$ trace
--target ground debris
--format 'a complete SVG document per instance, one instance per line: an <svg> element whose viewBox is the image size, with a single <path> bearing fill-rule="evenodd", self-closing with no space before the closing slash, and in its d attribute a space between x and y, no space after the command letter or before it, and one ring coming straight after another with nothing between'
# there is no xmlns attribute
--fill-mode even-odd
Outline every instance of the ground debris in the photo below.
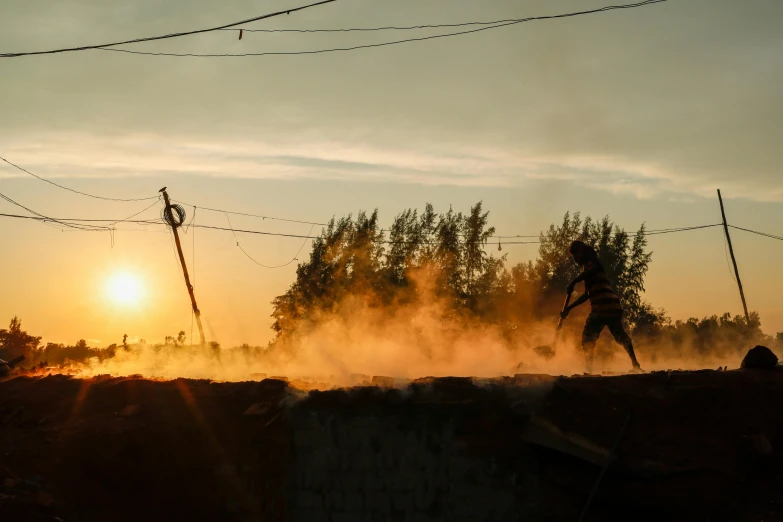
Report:
<svg viewBox="0 0 783 522"><path fill-rule="evenodd" d="M22 478L7 468L3 467L0 470L0 514L0 520L56 520L51 510L54 504L54 499L47 491L42 478L38 477Z"/></svg>

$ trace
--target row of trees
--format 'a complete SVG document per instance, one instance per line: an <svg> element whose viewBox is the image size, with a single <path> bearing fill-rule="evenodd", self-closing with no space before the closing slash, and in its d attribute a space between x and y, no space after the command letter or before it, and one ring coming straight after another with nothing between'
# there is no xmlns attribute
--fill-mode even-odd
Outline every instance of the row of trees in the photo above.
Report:
<svg viewBox="0 0 783 522"><path fill-rule="evenodd" d="M91 348L83 338L73 345L68 345L60 343L51 343L41 346L41 337L31 335L22 329L21 320L15 316L11 319L8 329L0 329L0 358L4 360L10 360L22 355L26 359L22 366L33 366L41 362L45 362L51 365L60 365L70 361L82 361L94 357L100 360L113 357L118 347L115 343L105 348Z"/></svg>
<svg viewBox="0 0 783 522"><path fill-rule="evenodd" d="M186 334L184 330L180 331L177 336L166 336L163 344L148 345L144 338L129 344L127 334L123 335L122 344L111 344L105 347L90 347L84 339L78 340L75 344L55 343L49 342L42 346L41 336L34 336L22 329L21 320L16 316L11 319L8 329L0 329L0 359L10 360L22 355L26 358L20 366L29 367L44 363L49 366L59 366L66 365L72 362L82 362L88 359L96 359L100 361L113 358L119 350L127 351L142 348L150 348L156 351L163 350L171 346L181 348L186 346ZM207 346L211 352L218 357L221 350L219 343L212 342Z"/></svg>
<svg viewBox="0 0 783 522"><path fill-rule="evenodd" d="M487 245L496 229L488 224L489 215L478 202L465 216L452 210L438 215L429 203L422 213L409 209L397 216L388 230L379 229L377 210L370 215L360 212L355 219L350 216L331 222L314 243L309 260L299 265L296 279L287 292L273 300L274 330L282 337L292 334L312 317L315 310L337 310L345 296L361 294L374 306L384 306L416 298L424 283L435 298L446 300L456 313L467 313L491 323L516 325L549 316L559 307L568 282L580 271L568 254L568 246L573 239L580 238L595 247L625 305L629 325L653 323L660 318L641 297L651 257L647 249L643 226L632 236L606 218L596 221L567 213L559 225L553 225L540 235L539 255L536 260L506 268L507 255L496 257L488 252Z"/></svg>

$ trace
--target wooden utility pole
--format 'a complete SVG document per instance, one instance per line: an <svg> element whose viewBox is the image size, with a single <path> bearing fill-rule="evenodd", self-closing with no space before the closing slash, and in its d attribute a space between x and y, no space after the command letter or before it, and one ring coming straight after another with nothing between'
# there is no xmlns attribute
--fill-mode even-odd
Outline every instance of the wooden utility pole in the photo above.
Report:
<svg viewBox="0 0 783 522"><path fill-rule="evenodd" d="M196 302L193 286L191 284L177 229L182 224L176 222L175 217L172 211L172 206L168 195L166 191L166 186L159 191L162 193L165 203L165 214L166 220L171 227L174 236L179 257L181 263L185 281L192 305L193 312L196 320L200 336L201 346L205 345L206 341L200 317L200 312Z"/></svg>
<svg viewBox="0 0 783 522"><path fill-rule="evenodd" d="M733 265L737 283L744 310L747 325L750 326L750 320L748 310L740 277L734 254L726 218L722 199L720 189L718 189L717 192L719 200L722 216L724 230L728 245L729 251Z"/></svg>

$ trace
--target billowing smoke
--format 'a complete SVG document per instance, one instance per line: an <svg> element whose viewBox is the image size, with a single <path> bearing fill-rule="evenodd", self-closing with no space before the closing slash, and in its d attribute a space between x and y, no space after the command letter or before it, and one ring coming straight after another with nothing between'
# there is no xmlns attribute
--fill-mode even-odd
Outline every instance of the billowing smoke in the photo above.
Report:
<svg viewBox="0 0 783 522"><path fill-rule="evenodd" d="M67 365L68 371L84 376L103 374L122 375L140 374L147 377L169 379L181 377L237 381L279 376L333 385L356 384L375 375L409 379L426 376L459 376L492 377L522 373L544 373L552 375L580 374L585 371L584 358L580 343L581 328L589 305L580 313L575 312L567 319L552 360L543 359L533 350L536 346L553 343L556 317L519 324L511 333L497 324L489 324L470 314L455 312L448 299L438 296L425 279L416 282L415 299L396 300L385 306L374 304L371 294L351 293L330 309L317 309L303 322L294 334L266 347L243 346L231 348L137 344L115 350L114 356L100 360L96 357ZM646 370L715 368L722 366L736 368L750 343L727 339L713 339L713 350L698 349L698 337L674 345L670 339L639 336L636 342L638 359ZM628 372L630 362L622 347L613 341L608 331L604 331L596 349L595 371L609 373Z"/></svg>

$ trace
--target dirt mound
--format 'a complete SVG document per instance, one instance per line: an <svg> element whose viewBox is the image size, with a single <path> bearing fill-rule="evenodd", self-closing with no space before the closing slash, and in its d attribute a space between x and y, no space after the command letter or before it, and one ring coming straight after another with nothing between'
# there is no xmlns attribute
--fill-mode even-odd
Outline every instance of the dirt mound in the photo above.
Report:
<svg viewBox="0 0 783 522"><path fill-rule="evenodd" d="M29 512L34 520L54 520L55 515L67 521L144 520L283 520L285 516L283 485L288 454L288 441L283 418L266 425L279 413L287 385L279 381L216 384L208 381L182 380L159 382L136 378L100 378L80 380L58 375L40 379L18 378L0 383L0 465L19 477L41 477L40 482L55 502L51 506L31 505ZM0 520L12 520L19 516L19 503L27 503L22 497L0 500ZM252 404L266 404L254 414L243 415Z"/></svg>
<svg viewBox="0 0 783 522"><path fill-rule="evenodd" d="M587 520L783 520L782 453L783 443L783 370L764 372L661 372L635 376L559 378L527 375L479 381L459 378L414 380L406 390L381 386L322 392L299 393L280 380L234 383L187 380L164 381L105 377L83 380L62 376L5 378L0 384L0 520L130 521L145 520L287 520L292 497L290 472L297 460L290 416L297 412L323 419L400 418L387 425L425 426L436 417L454 428L453 456L488 463L498 484L530 477L519 487L535 499L540 521L576 519L626 418L628 426Z"/></svg>

